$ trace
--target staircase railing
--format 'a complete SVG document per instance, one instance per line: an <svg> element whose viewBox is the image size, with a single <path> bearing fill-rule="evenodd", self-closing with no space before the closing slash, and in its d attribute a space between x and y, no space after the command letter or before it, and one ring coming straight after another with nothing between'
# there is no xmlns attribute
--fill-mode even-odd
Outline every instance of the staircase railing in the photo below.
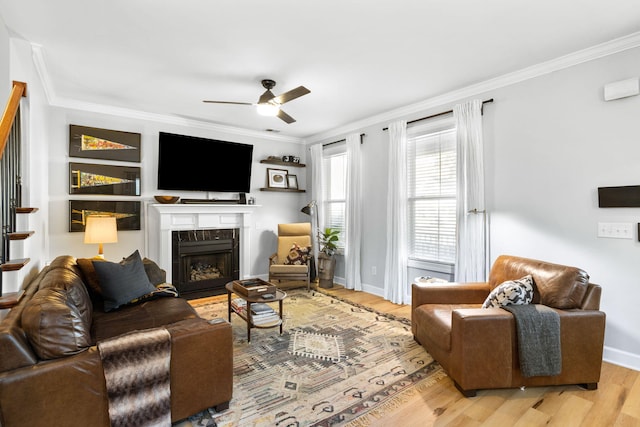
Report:
<svg viewBox="0 0 640 427"><path fill-rule="evenodd" d="M21 165L22 161L21 146L20 99L26 96L26 83L14 81L10 96L0 122L0 225L2 233L2 240L0 246L0 265L4 266L6 262L10 260L10 242L13 234L16 230L17 222L16 216L17 208L21 206L22 200ZM0 296L2 292L2 274L0 274Z"/></svg>
<svg viewBox="0 0 640 427"><path fill-rule="evenodd" d="M8 139L10 133L13 127L15 117L19 109L21 97L26 97L27 84L23 82L14 81L13 84L9 99L2 117L0 120L0 159L2 158Z"/></svg>

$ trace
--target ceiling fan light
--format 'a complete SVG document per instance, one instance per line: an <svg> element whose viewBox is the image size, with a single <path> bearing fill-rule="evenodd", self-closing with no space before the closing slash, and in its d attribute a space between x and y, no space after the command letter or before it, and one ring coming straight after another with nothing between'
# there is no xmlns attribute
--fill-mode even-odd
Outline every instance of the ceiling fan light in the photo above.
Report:
<svg viewBox="0 0 640 427"><path fill-rule="evenodd" d="M279 105L268 103L263 103L261 104L257 104L257 110L258 114L265 116L276 116L280 110Z"/></svg>

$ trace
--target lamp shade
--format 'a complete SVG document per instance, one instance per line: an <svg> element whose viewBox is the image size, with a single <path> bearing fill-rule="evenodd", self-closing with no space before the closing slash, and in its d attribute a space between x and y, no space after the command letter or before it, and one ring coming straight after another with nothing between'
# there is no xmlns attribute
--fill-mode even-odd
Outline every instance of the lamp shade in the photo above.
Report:
<svg viewBox="0 0 640 427"><path fill-rule="evenodd" d="M307 215L311 215L312 213L312 209L315 207L316 203L315 201L311 201L310 203L305 206L301 209L301 212L307 214Z"/></svg>
<svg viewBox="0 0 640 427"><path fill-rule="evenodd" d="M86 218L86 222L84 239L84 243L88 244L95 243L99 243L99 255L103 255L102 244L105 243L113 243L117 242L117 225L115 216L101 215L91 215Z"/></svg>

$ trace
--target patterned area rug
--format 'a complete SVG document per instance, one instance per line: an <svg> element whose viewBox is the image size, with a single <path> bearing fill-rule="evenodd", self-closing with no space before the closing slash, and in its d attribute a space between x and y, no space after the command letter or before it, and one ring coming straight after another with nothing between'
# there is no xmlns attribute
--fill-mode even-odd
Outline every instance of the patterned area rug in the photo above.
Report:
<svg viewBox="0 0 640 427"><path fill-rule="evenodd" d="M378 313L321 293L301 289L289 291L284 303L284 332L281 336L278 329L252 329L250 344L246 339L246 323L232 313L234 340L234 390L230 408L218 414L211 410L196 415L179 427L196 426L365 426L383 417L386 410L397 407L405 400L408 393L418 393L446 376L441 368L422 347L413 340L409 320ZM205 318L227 317L227 305L226 301L195 306L198 313Z"/></svg>

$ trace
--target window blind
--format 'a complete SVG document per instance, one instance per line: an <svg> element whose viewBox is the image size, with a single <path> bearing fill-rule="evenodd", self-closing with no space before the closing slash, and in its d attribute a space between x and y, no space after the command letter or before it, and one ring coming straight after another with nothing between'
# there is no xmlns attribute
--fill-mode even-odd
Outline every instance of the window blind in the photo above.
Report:
<svg viewBox="0 0 640 427"><path fill-rule="evenodd" d="M338 247L344 247L344 243L346 238L346 185L347 163L346 148L343 144L340 151L334 149L325 154L324 158L325 182L325 195L324 226L340 230L339 241Z"/></svg>
<svg viewBox="0 0 640 427"><path fill-rule="evenodd" d="M456 242L456 133L454 128L434 131L411 135L408 140L408 190L409 258L455 264Z"/></svg>

